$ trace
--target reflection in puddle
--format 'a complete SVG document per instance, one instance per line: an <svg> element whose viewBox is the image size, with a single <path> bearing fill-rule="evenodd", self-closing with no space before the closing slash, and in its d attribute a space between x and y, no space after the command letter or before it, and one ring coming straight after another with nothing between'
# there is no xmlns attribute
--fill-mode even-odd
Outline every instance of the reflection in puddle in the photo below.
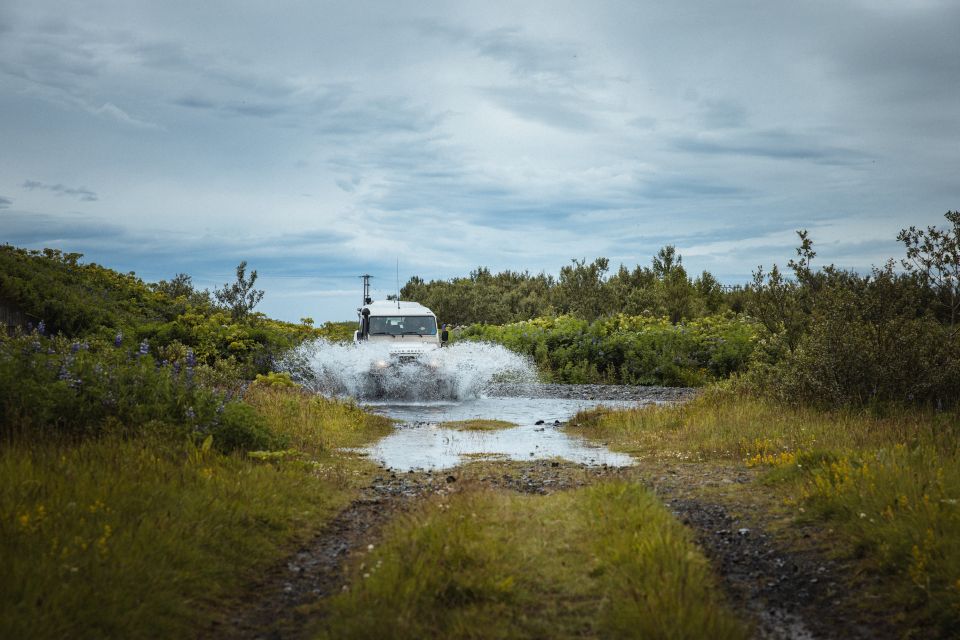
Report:
<svg viewBox="0 0 960 640"><path fill-rule="evenodd" d="M416 469L448 469L478 457L494 457L515 460L531 460L558 457L574 462L592 465L627 466L634 464L631 457L567 434L554 425L555 421L564 422L581 410L598 406L625 407L638 406L637 402L600 401L538 398L479 398L471 401L366 405L370 410L401 421L397 431L363 450L385 467L401 471ZM493 431L459 431L436 426L441 422L475 419L488 418L516 423L517 427Z"/></svg>

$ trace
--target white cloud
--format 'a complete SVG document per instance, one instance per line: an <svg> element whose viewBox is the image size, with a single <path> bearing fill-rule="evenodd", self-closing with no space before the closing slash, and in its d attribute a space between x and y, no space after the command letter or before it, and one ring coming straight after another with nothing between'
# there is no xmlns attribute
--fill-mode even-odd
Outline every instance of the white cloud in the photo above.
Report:
<svg viewBox="0 0 960 640"><path fill-rule="evenodd" d="M14 0L4 5L0 60L0 175L10 176L0 190L16 190L17 211L34 211L106 234L100 244L35 223L34 241L59 237L104 252L90 258L146 272L164 266L151 256L183 254L181 270L207 270L210 257L226 264L258 256L273 268L386 269L398 255L413 273L449 277L479 266L555 271L571 257L632 256L644 264L662 243L680 245L691 268L718 268L731 277L746 277L756 262L782 262L791 255L794 229L809 226L822 235L823 250L856 267L872 261L901 226L937 223L944 210L960 208L960 111L960 42L951 31L960 19L960 4L933 1L885 3L851 0L823 4L730 2L720 12L714 3L602 2L588 4L431 2L384 6L286 4L98 1L83 11L49 1ZM324 319L313 307L298 310L295 280L277 280L277 313L295 319L304 314ZM67 185L96 185L96 218L71 219L84 195ZM331 297L341 287L323 285L305 296ZM29 243L30 218L19 218L18 238ZM135 241L152 249L139 257L123 243ZM202 257L183 252L177 245L204 248ZM0 200L5 216L15 210L9 198ZM150 228L157 240L147 242L138 230ZM19 189L31 179L44 188Z"/></svg>

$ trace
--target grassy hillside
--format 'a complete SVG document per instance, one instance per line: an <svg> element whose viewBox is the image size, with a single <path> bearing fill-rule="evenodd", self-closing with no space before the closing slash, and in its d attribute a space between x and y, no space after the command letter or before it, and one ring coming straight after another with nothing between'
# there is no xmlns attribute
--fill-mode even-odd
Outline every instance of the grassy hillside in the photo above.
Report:
<svg viewBox="0 0 960 640"><path fill-rule="evenodd" d="M349 339L353 333L349 323L328 323L316 328L308 317L298 324L275 320L255 311L237 316L227 305L217 302L209 292L194 289L189 276L180 274L169 281L148 284L132 273L124 274L93 263L83 263L81 254L67 254L51 249L35 251L4 245L0 247L0 302L10 305L31 316L33 325L46 335L60 334L75 339L120 340L137 346L146 343L146 350L159 361L182 362L190 350L198 363L233 369L236 375L251 379L258 373L268 373L275 357L304 340L321 337L337 340Z"/></svg>
<svg viewBox="0 0 960 640"><path fill-rule="evenodd" d="M254 312L239 318L184 281L154 284L51 250L38 252L0 246L0 300L36 318L36 325L0 335L0 557L4 557L4 576L0 583L0 636L20 638L184 637L192 635L252 576L284 555L293 541L317 530L367 483L373 465L335 453L338 447L360 445L389 431L389 421L366 414L353 406L304 395L285 376L269 373L272 356L305 339L328 334L327 329L275 321Z"/></svg>

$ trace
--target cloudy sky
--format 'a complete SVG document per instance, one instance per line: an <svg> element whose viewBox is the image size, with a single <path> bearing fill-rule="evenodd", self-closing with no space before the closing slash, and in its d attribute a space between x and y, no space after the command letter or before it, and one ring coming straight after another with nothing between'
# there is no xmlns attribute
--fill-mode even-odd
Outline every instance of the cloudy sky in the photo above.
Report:
<svg viewBox="0 0 960 640"><path fill-rule="evenodd" d="M201 287L223 284L243 258L258 270L267 294L260 309L280 318L349 319L359 299L359 273L373 272L378 296L393 290L397 260L401 277L452 278L476 267L555 272L572 258L609 257L614 264L646 264L660 246L674 243L691 271L709 270L726 282L744 282L757 264L784 263L792 254L796 229L809 228L822 261L860 270L901 254L894 237L902 226L937 224L960 200L960 1L940 0L517 2L194 2L4 0L0 5L0 242L83 252L87 259L155 281L187 271Z"/></svg>

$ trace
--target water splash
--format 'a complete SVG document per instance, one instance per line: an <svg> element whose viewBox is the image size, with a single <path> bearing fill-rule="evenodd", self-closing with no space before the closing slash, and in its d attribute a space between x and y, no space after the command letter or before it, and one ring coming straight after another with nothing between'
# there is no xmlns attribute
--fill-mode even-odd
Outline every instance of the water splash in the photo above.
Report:
<svg viewBox="0 0 960 640"><path fill-rule="evenodd" d="M281 361L280 370L288 372L294 380L317 393L337 397L350 397L366 400L385 398L407 400L461 400L480 397L490 384L507 382L526 383L537 382L536 372L529 359L496 344L477 342L461 342L445 348L428 351L415 360L402 363L390 355L391 343L364 343L360 345L330 342L322 339L299 346Z"/></svg>

